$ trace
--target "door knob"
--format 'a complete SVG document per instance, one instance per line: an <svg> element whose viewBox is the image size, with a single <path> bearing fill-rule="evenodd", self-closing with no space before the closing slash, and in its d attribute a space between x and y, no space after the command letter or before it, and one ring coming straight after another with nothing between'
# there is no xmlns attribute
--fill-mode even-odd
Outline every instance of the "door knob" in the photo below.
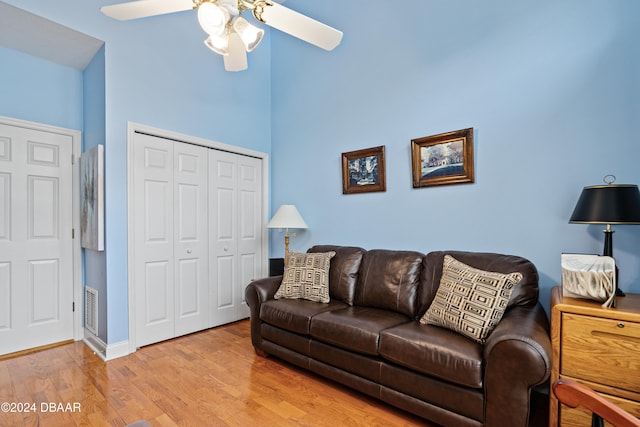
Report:
<svg viewBox="0 0 640 427"><path fill-rule="evenodd" d="M188 249L186 250L187 254L191 254L192 252L192 250L190 249Z"/></svg>

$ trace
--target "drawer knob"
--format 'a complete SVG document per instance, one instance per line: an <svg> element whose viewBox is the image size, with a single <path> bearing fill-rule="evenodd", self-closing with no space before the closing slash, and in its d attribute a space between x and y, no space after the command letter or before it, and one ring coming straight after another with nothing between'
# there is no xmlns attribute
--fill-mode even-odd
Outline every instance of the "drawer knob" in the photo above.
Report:
<svg viewBox="0 0 640 427"><path fill-rule="evenodd" d="M617 324L618 328L624 328L625 324L624 326L624 323L619 323Z"/></svg>

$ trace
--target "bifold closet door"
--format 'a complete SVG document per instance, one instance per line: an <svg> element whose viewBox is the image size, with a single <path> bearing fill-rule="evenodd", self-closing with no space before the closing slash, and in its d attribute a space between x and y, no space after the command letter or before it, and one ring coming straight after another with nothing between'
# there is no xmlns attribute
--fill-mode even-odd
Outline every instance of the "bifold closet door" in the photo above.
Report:
<svg viewBox="0 0 640 427"><path fill-rule="evenodd" d="M209 178L210 246L210 327L239 320L249 316L249 311L244 299L244 288L252 280L263 276L262 234L262 160L252 157L210 149L209 156Z"/></svg>
<svg viewBox="0 0 640 427"><path fill-rule="evenodd" d="M208 324L208 222L207 213L208 157L207 148L137 133L134 140L134 199L134 287L136 335L136 346L142 346L206 328Z"/></svg>

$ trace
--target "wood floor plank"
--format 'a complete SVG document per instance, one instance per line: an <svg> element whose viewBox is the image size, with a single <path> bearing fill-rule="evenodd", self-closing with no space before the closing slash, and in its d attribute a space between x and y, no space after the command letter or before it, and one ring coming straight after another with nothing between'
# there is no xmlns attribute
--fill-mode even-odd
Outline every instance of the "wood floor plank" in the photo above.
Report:
<svg viewBox="0 0 640 427"><path fill-rule="evenodd" d="M0 361L0 402L31 403L37 407L35 412L0 412L0 427L43 427L122 426L143 419L157 427L198 426L307 426L318 427L355 426L427 426L423 420L359 393L274 358L265 358L256 355L251 345L249 321L242 321L142 348L130 355L107 362L102 361L85 343L76 342ZM75 402L82 406L80 412L42 410L40 404L67 405Z"/></svg>

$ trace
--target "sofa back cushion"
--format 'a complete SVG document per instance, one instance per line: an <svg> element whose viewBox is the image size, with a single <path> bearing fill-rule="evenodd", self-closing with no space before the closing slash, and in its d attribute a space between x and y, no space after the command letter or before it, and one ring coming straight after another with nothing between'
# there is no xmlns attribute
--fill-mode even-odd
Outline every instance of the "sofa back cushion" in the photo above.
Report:
<svg viewBox="0 0 640 427"><path fill-rule="evenodd" d="M418 297L423 259L424 255L418 252L410 251L376 250L369 250L364 255L356 288L355 305L372 307L392 310L414 318L418 307Z"/></svg>
<svg viewBox="0 0 640 427"><path fill-rule="evenodd" d="M424 314L431 304L436 294L441 280L444 257L448 254L457 260L474 268L486 271L507 274L516 272L522 274L522 278L512 291L506 310L515 305L530 306L537 304L539 294L538 283L538 273L536 267L528 260L519 256L490 253L453 251L436 251L428 254L424 257L418 313L418 318Z"/></svg>
<svg viewBox="0 0 640 427"><path fill-rule="evenodd" d="M335 252L335 256L330 260L329 281L329 293L331 299L337 299L350 305L354 304L355 291L359 271L365 250L358 247L354 247L327 245L317 245L312 247L308 251L309 253L328 252Z"/></svg>

